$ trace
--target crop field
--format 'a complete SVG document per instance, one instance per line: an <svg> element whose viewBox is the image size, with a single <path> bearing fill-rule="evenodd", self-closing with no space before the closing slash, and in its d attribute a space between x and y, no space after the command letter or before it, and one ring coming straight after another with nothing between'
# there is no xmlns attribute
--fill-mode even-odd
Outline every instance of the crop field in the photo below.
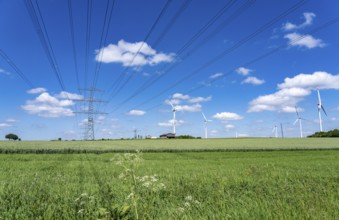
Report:
<svg viewBox="0 0 339 220"><path fill-rule="evenodd" d="M199 152L111 153L93 154L89 153L67 154L0 154L0 219L337 219L339 215L339 150L303 150L293 151L280 151L244 152ZM216 139L216 148L222 147ZM245 139L243 147L247 147ZM298 143L296 139L291 142ZM230 149L236 147L231 145Z"/></svg>
<svg viewBox="0 0 339 220"><path fill-rule="evenodd" d="M193 151L235 151L258 150L267 150L322 149L339 149L339 138L323 138L319 139L315 138L293 138L295 139L288 138L284 139L276 138L240 138L238 139L191 139L187 140L183 139L166 139L144 140L121 140L99 141L14 141L0 141L0 153L57 153L88 152L96 153L115 152L133 152L137 150L152 152Z"/></svg>

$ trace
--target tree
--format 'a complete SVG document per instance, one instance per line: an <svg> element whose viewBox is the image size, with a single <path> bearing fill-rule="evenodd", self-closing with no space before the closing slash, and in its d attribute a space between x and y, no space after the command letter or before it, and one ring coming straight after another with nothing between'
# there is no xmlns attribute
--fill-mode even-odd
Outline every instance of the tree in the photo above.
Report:
<svg viewBox="0 0 339 220"><path fill-rule="evenodd" d="M19 139L19 137L15 134L9 133L11 134L7 134L5 137L6 139L11 140L11 139L14 140L14 141Z"/></svg>
<svg viewBox="0 0 339 220"><path fill-rule="evenodd" d="M337 129L333 129L335 130L331 130L327 132L317 132L313 134L308 136L309 137L339 137L339 130Z"/></svg>

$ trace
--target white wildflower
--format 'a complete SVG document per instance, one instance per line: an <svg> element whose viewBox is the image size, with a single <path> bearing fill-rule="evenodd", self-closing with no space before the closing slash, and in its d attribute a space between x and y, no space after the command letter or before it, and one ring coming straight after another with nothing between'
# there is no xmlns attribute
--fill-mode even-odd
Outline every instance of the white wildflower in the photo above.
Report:
<svg viewBox="0 0 339 220"><path fill-rule="evenodd" d="M147 188L151 185L150 182L145 182L144 181L143 186L147 187Z"/></svg>
<svg viewBox="0 0 339 220"><path fill-rule="evenodd" d="M125 178L125 174L123 173L122 173L117 177L120 179L124 179Z"/></svg>
<svg viewBox="0 0 339 220"><path fill-rule="evenodd" d="M185 202L184 205L187 209L188 208L190 207L190 203L189 202Z"/></svg>
<svg viewBox="0 0 339 220"><path fill-rule="evenodd" d="M87 193L83 193L79 196L83 197L87 197L89 195Z"/></svg>
<svg viewBox="0 0 339 220"><path fill-rule="evenodd" d="M182 213L186 210L182 207L180 207L177 209L177 211Z"/></svg>
<svg viewBox="0 0 339 220"><path fill-rule="evenodd" d="M125 198L128 200L134 197L134 195L135 194L131 193Z"/></svg>
<svg viewBox="0 0 339 220"><path fill-rule="evenodd" d="M157 175L153 175L152 177L151 175L151 181L153 182L157 182L158 180L156 176Z"/></svg>
<svg viewBox="0 0 339 220"><path fill-rule="evenodd" d="M188 201L192 201L192 199L193 199L191 195L189 195L185 197L185 200Z"/></svg>

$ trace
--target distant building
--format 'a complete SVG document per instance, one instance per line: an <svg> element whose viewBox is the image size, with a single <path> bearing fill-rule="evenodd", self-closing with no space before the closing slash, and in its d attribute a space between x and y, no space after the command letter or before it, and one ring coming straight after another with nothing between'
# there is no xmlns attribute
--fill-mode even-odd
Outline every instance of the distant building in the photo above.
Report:
<svg viewBox="0 0 339 220"><path fill-rule="evenodd" d="M166 133L168 134L164 134L160 135L160 138L167 139L175 138L175 134L173 133Z"/></svg>

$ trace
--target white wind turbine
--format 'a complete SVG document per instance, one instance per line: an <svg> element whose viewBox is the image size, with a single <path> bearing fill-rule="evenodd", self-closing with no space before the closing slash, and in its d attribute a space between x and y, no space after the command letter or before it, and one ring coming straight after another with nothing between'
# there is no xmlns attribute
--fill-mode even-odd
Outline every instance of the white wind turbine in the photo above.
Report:
<svg viewBox="0 0 339 220"><path fill-rule="evenodd" d="M272 133L276 134L275 135L275 138L278 138L278 129L276 125L273 127Z"/></svg>
<svg viewBox="0 0 339 220"><path fill-rule="evenodd" d="M295 107L296 112L297 116L297 118L293 124L294 126L299 120L300 134L300 138L303 138L302 127L301 119L302 120L306 120L303 118L301 118L297 109L297 107Z"/></svg>
<svg viewBox="0 0 339 220"><path fill-rule="evenodd" d="M176 134L176 112L177 110L173 104L169 101L170 104L172 108L173 116L173 134Z"/></svg>
<svg viewBox="0 0 339 220"><path fill-rule="evenodd" d="M207 133L208 135L207 128L207 124L208 122L212 122L212 120L207 119L203 112L201 112L203 116L204 120L205 135L206 140L208 138Z"/></svg>
<svg viewBox="0 0 339 220"><path fill-rule="evenodd" d="M320 95L319 88L317 88L318 98L318 114L319 118L320 132L324 131L323 130L322 125L321 110L323 110L323 111L327 117L327 114L322 104Z"/></svg>

